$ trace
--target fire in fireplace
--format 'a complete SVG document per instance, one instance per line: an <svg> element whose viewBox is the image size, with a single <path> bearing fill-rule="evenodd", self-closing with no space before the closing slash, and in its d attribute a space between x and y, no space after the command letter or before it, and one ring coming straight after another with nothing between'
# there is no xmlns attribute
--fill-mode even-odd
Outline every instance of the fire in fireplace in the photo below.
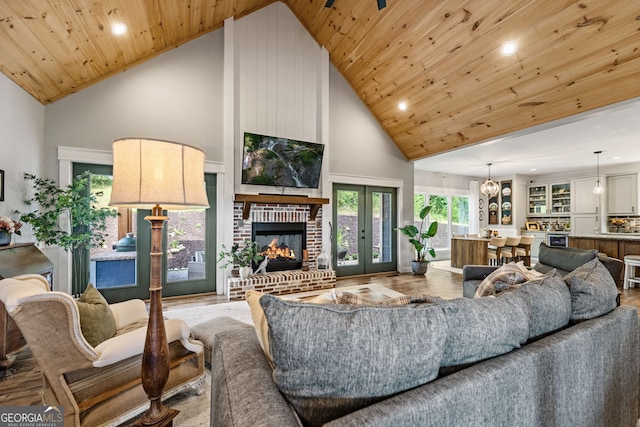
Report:
<svg viewBox="0 0 640 427"><path fill-rule="evenodd" d="M252 225L252 238L256 243L258 248L263 254L269 258L269 262L267 266L267 271L276 271L297 269L301 269L303 249L306 249L306 223L266 223L254 222Z"/></svg>

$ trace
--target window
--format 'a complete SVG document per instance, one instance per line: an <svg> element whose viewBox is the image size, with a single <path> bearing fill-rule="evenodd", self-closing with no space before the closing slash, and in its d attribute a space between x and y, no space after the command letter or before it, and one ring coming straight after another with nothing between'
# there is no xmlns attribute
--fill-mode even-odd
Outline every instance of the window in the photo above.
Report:
<svg viewBox="0 0 640 427"><path fill-rule="evenodd" d="M429 217L429 221L438 221L438 232L430 241L430 245L437 250L445 250L450 249L450 241L453 234L468 234L469 230L469 196L444 195L421 193L414 193L414 222L418 227L420 224L419 212L424 206L428 204L432 207Z"/></svg>

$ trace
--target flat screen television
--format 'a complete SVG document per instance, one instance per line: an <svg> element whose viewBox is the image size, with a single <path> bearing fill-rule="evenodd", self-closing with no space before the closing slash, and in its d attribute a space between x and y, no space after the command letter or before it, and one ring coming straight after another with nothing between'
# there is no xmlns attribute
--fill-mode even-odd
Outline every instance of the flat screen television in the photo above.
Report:
<svg viewBox="0 0 640 427"><path fill-rule="evenodd" d="M262 185L282 187L309 188L319 188L324 148L323 144L307 142L244 132L244 139L242 169L242 184Z"/></svg>

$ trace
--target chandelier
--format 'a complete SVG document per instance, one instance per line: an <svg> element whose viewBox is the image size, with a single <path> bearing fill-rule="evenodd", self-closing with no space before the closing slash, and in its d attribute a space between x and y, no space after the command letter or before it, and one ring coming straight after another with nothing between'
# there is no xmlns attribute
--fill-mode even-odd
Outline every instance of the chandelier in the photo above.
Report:
<svg viewBox="0 0 640 427"><path fill-rule="evenodd" d="M599 156L602 152L601 150L599 151L595 151L594 154L596 154L597 158L597 171L596 176L597 180L596 185L593 189L593 194L599 195L604 193L604 188L601 184L600 182L599 163Z"/></svg>
<svg viewBox="0 0 640 427"><path fill-rule="evenodd" d="M487 180L482 184L481 183L480 189L481 193L485 195L486 197L491 198L495 196L499 193L499 186L496 182L491 179L490 170L492 163L487 163L488 169L489 167L489 172Z"/></svg>

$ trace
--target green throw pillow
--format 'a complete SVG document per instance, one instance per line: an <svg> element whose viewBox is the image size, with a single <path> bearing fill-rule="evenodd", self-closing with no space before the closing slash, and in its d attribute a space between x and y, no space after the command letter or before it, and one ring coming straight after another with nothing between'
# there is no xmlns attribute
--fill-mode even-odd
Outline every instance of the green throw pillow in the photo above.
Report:
<svg viewBox="0 0 640 427"><path fill-rule="evenodd" d="M78 300L77 303L79 313L80 325L82 333L88 343L95 347L104 341L114 336L116 332L115 318L107 302L102 295L94 286L90 284Z"/></svg>

